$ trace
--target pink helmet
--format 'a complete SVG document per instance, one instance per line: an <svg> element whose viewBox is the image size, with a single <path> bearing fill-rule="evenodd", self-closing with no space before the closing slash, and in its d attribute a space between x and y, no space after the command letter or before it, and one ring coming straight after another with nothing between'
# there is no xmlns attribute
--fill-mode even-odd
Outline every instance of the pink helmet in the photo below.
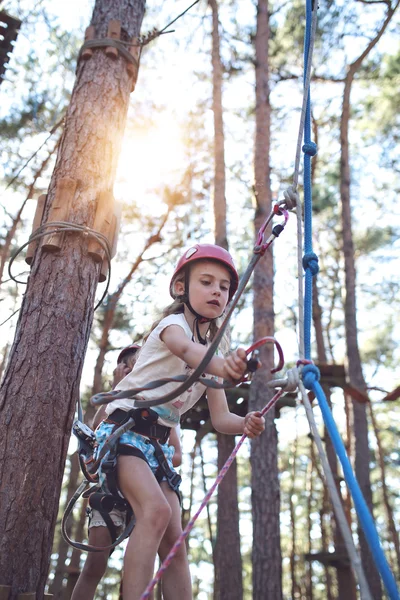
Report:
<svg viewBox="0 0 400 600"><path fill-rule="evenodd" d="M228 251L218 245L210 244L196 244L185 251L185 252L178 262L170 282L170 294L174 299L175 297L173 286L177 276L187 265L199 260L206 260L217 261L227 268L231 276L231 281L229 293L229 302L238 288L239 280L238 272L237 271L232 258Z"/></svg>

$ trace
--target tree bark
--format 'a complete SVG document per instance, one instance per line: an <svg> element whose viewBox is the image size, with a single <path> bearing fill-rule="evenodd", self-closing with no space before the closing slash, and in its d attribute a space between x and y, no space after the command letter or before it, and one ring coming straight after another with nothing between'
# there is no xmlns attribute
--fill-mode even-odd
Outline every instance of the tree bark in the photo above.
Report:
<svg viewBox="0 0 400 600"><path fill-rule="evenodd" d="M380 470L380 478L382 489L383 501L386 514L388 531L395 551L396 559L396 570L400 578L400 548L399 535L396 529L395 521L388 488L387 483L386 469L384 455L384 451L380 437L379 429L376 420L373 408L372 407L372 403L369 403L369 412L374 433L376 440L379 466Z"/></svg>
<svg viewBox="0 0 400 600"><path fill-rule="evenodd" d="M242 562L240 544L239 519L237 480L237 465L235 460L218 488L217 525L217 532L214 553L214 600L243 600ZM214 209L215 243L228 250L227 223L227 211L225 191L226 182L225 169L224 130L222 96L222 80L223 72L220 53L220 41L218 4L216 0L208 0L212 13L212 69L213 91L214 143ZM217 433L218 459L218 471L222 468L235 446L235 437Z"/></svg>
<svg viewBox="0 0 400 600"><path fill-rule="evenodd" d="M66 575L66 561L68 556L68 552L70 547L62 535L60 530L60 538L57 547L57 563L54 573L54 577L49 588L49 594L53 594L54 600L61 600L63 596L63 582ZM70 460L71 466L69 476L65 505L66 507L70 499L75 492L78 485L78 479L80 472L80 467L77 453L76 452L71 455ZM68 524L67 522L67 533L70 537L73 527L73 519L71 514Z"/></svg>
<svg viewBox="0 0 400 600"><path fill-rule="evenodd" d="M265 432L251 443L252 490L253 536L253 599L280 600L282 596L282 572L280 542L280 498L278 474L278 458L277 433L274 421L274 411L270 411L266 416L266 425ZM268 59L269 25L268 0L257 0L257 26L255 38L256 117L255 148L254 166L255 170L255 196L257 204L254 223L257 232L271 210L272 200L270 185L270 167L269 163L270 135L269 66ZM271 250L259 261L255 270L253 283L254 339L274 335L273 272L273 256ZM260 357L263 365L256 373L252 383L250 397L250 410L261 410L271 396L266 384L270 377L270 371L273 366L273 348L269 345L261 348Z"/></svg>
<svg viewBox="0 0 400 600"><path fill-rule="evenodd" d="M86 252L86 241L81 235L65 235L64 247L56 254L45 253L40 246L36 254L19 318L15 339L1 389L0 402L0 457L1 500L0 505L0 584L12 586L10 600L22 592L36 592L38 600L42 599L46 582L63 473L73 417L79 390L79 383L93 316L93 307L99 267ZM77 183L68 221L91 227L94 219L96 199L99 193L112 190L120 147L125 124L132 82L122 56L114 61L107 57L103 49L95 49L91 59L78 65L76 80L54 171L51 179L44 218L46 223L59 178L69 177ZM122 30L123 40L139 35L145 4L144 0L96 0L91 24L95 27L97 37L106 37L109 20L123 17Z"/></svg>
<svg viewBox="0 0 400 600"><path fill-rule="evenodd" d="M348 364L348 372L351 385L366 394L366 383L363 375L358 343L358 335L356 311L356 275L352 229L350 155L349 146L350 100L352 85L356 74L363 62L381 38L399 3L397 0L392 7L388 1L385 19L374 38L368 44L362 53L354 62L349 65L345 80L343 95L340 128L341 155L340 160L340 190L342 213L342 226L345 279L345 329ZM355 444L355 473L363 495L372 515L372 494L370 482L369 448L368 439L368 427L366 411L366 404L353 401L353 409ZM374 600L380 600L382 596L381 582L362 528L359 523L358 529L363 567Z"/></svg>

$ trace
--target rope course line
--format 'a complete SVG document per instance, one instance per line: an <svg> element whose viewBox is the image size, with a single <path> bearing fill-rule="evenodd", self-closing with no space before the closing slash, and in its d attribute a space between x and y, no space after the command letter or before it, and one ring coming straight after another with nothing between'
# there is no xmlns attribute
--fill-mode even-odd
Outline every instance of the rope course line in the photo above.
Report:
<svg viewBox="0 0 400 600"><path fill-rule="evenodd" d="M108 264L108 273L106 286L100 301L95 306L94 310L98 309L102 303L108 291L109 287L111 272L111 251L108 239L105 235L90 228L90 227L63 221L55 221L43 224L34 231L26 242L15 251L8 265L8 273L11 279L17 283L26 285L28 281L22 281L15 278L11 271L11 268L15 260L25 247L27 247L30 243L52 234L64 233L77 233L89 238L94 238L102 247L105 252L105 256Z"/></svg>
<svg viewBox="0 0 400 600"><path fill-rule="evenodd" d="M304 254L302 260L302 265L305 271L304 311L303 321L304 347L304 358L298 361L298 365L303 382L305 388L312 390L317 398L326 428L329 434L336 453L341 463L345 479L353 500L359 520L376 565L388 593L390 600L399 600L399 594L394 577L386 560L373 519L354 474L344 446L323 390L319 383L319 369L310 361L311 349L312 292L312 279L318 272L318 258L312 251L312 205L311 158L315 155L317 150L316 146L311 140L311 123L310 92L308 87L304 121L304 144L302 148L304 155ZM311 52L315 35L316 6L313 10L313 0L306 0L306 24L305 47L304 51L306 67L304 78L306 83L310 77L309 66L311 59ZM364 573L357 557L352 565L357 575L361 575L359 582L363 600L370 598L370 594ZM325 475L327 479L332 475L329 465L325 463L326 468ZM346 533L345 539L351 544L351 555L348 547L349 555L354 557L351 541ZM307 404L308 397L305 403L307 417L311 417ZM313 421L309 419L312 432L314 428ZM317 429L315 440L320 440ZM332 499L335 507L336 502L333 494ZM301 221L301 213L296 216ZM331 487L327 486L331 493Z"/></svg>
<svg viewBox="0 0 400 600"><path fill-rule="evenodd" d="M300 379L299 386L303 403L313 439L316 445L325 477L336 519L339 526L354 573L359 584L361 596L361 600L373 600L365 575L362 565L360 557L355 546L353 538L335 482L332 470L329 464L315 420L311 404L303 384Z"/></svg>

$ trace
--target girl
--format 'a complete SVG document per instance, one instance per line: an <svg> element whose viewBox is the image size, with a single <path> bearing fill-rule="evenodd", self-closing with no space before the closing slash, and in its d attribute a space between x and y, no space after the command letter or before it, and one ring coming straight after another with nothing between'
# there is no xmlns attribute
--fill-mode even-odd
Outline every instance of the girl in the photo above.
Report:
<svg viewBox="0 0 400 600"><path fill-rule="evenodd" d="M155 379L189 373L199 365L207 350L206 346L217 331L216 321L222 314L238 286L238 275L230 254L221 247L207 244L197 244L185 252L178 263L170 283L170 292L175 302L164 311L163 317L153 328L140 352L133 370L117 385L120 390L134 388ZM125 452L118 456L118 481L121 492L131 505L136 517L136 526L130 537L125 554L123 592L124 600L138 600L152 577L157 549L162 561L181 532L180 504L176 493L165 480L158 484L154 474L159 467L151 441L147 436L131 430L119 438ZM258 413L252 412L243 417L230 413L224 391L207 388L207 398L212 424L217 431L232 435L245 433L252 439L264 430L264 418ZM163 594L165 600L192 600L190 573L185 546L183 543L163 577ZM200 398L206 389L199 379L188 390L166 404L154 407L157 423L157 437L162 437L164 431L179 424L180 415L189 410ZM225 358L214 356L207 366L208 376L239 381L247 367L245 350L239 349ZM101 424L96 433L100 448L116 423L121 422L121 415L135 407L133 399L114 400L107 407L108 419ZM145 399L157 398L174 390L178 384L170 383L160 388L143 392L141 396ZM166 446L162 446L171 467L171 456Z"/></svg>

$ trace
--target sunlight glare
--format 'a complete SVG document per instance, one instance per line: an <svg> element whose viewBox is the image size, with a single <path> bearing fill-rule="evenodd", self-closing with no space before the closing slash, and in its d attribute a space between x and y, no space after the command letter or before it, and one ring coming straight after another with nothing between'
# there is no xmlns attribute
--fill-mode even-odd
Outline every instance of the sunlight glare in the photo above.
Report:
<svg viewBox="0 0 400 600"><path fill-rule="evenodd" d="M115 187L115 195L125 203L135 203L144 213L155 216L165 212L165 206L162 199L162 191L165 186L174 187L180 182L184 168L184 148L178 123L166 115L158 116L155 125L147 129L139 128L126 135L123 141L117 172Z"/></svg>

